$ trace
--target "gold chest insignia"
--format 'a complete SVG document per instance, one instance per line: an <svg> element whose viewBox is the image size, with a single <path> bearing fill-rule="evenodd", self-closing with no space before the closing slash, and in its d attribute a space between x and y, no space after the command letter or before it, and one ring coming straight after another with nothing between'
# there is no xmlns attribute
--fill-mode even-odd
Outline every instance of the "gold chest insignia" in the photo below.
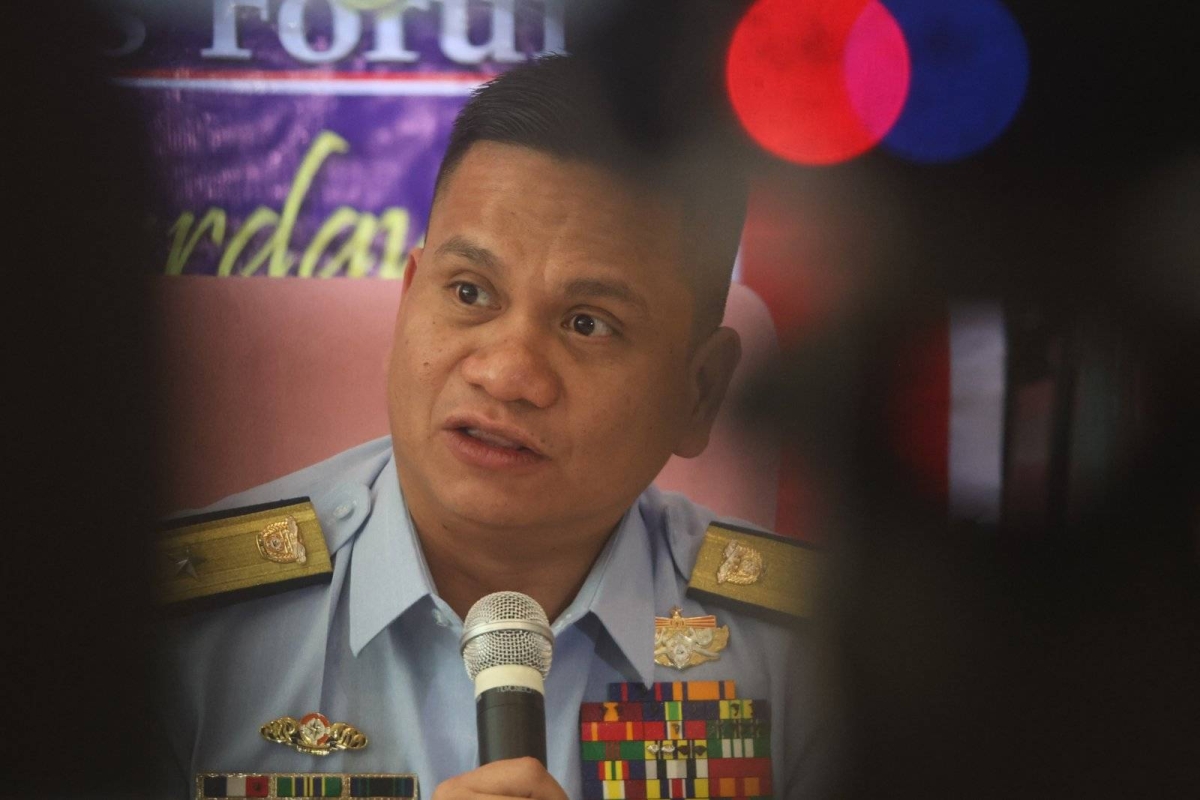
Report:
<svg viewBox="0 0 1200 800"><path fill-rule="evenodd" d="M258 533L256 541L259 552L264 558L277 563L295 563L304 564L307 560L307 553L301 537L296 519L289 514L285 519L270 522Z"/></svg>
<svg viewBox="0 0 1200 800"><path fill-rule="evenodd" d="M300 753L322 756L341 750L358 750L367 746L367 736L346 723L331 723L326 716L318 712L312 712L297 720L291 717L283 717L267 723L261 727L260 734L267 740L292 747Z"/></svg>
<svg viewBox="0 0 1200 800"><path fill-rule="evenodd" d="M731 539L724 550L724 560L717 569L717 584L727 583L738 585L748 585L756 583L766 570L762 554L758 550Z"/></svg>
<svg viewBox="0 0 1200 800"><path fill-rule="evenodd" d="M655 617L655 663L680 670L718 659L720 653L727 646L730 633L727 626L717 627L716 616L683 617L679 607L672 607L670 617Z"/></svg>

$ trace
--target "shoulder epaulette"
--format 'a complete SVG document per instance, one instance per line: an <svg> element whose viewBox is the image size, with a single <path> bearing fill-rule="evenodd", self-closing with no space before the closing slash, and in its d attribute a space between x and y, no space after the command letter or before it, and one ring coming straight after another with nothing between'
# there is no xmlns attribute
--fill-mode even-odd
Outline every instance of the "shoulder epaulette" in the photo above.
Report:
<svg viewBox="0 0 1200 800"><path fill-rule="evenodd" d="M715 521L708 527L688 584L689 593L726 599L738 604L797 617L810 617L813 612L820 554L816 549L797 540Z"/></svg>
<svg viewBox="0 0 1200 800"><path fill-rule="evenodd" d="M331 562L317 514L308 498L298 498L172 520L160 532L154 548L153 580L158 602L172 610L191 611L329 581L332 575Z"/></svg>

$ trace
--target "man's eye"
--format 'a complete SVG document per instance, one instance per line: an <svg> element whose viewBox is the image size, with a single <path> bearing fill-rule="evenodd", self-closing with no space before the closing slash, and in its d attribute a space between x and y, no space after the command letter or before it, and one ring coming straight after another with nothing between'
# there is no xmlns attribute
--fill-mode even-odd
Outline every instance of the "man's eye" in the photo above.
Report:
<svg viewBox="0 0 1200 800"><path fill-rule="evenodd" d="M576 314L568 319L568 327L576 333L588 337L603 337L612 336L615 332L609 324L591 315L585 314Z"/></svg>
<svg viewBox="0 0 1200 800"><path fill-rule="evenodd" d="M459 301L465 305L472 306L490 306L492 303L492 298L488 292L475 284L467 282L458 282L454 287L456 296Z"/></svg>

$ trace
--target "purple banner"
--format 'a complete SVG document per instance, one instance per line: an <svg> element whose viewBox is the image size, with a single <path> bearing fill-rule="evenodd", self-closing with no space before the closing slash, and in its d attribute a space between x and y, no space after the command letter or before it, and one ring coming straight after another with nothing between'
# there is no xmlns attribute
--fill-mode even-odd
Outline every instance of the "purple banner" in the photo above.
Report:
<svg viewBox="0 0 1200 800"><path fill-rule="evenodd" d="M471 90L512 63L563 47L563 0L213 0L195 9L167 13L115 9L111 47L118 83L132 91L152 134L153 154L166 198L150 217L164 274L253 275L304 277L401 277L408 250L424 237L436 173L452 121Z"/></svg>

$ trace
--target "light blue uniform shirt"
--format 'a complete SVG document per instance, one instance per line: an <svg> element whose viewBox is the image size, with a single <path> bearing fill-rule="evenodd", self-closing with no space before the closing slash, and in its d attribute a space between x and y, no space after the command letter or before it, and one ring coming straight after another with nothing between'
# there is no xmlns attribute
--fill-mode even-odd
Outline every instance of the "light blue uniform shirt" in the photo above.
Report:
<svg viewBox="0 0 1200 800"><path fill-rule="evenodd" d="M417 774L422 797L429 797L440 782L478 766L474 693L459 652L462 621L437 594L401 494L389 437L359 446L322 463L221 502L214 510L308 495L312 498L333 560L332 583L289 591L174 620L164 630L164 720L180 796L186 796L197 772L409 772ZM624 517L571 604L552 625L556 638L545 690L549 770L573 799L581 795L579 708L582 702L605 700L608 683L733 679L739 697L770 700L772 716L772 750L776 797L794 796L829 765L812 763L822 743L812 692L811 655L795 633L746 613L685 596L686 583L712 513L678 496L649 488ZM654 664L654 616L666 616L677 604L686 616L712 614L732 631L727 648L718 660L681 671ZM260 737L259 726L282 715L298 718L314 710L358 728L370 738L366 749L321 757L305 755Z"/></svg>

